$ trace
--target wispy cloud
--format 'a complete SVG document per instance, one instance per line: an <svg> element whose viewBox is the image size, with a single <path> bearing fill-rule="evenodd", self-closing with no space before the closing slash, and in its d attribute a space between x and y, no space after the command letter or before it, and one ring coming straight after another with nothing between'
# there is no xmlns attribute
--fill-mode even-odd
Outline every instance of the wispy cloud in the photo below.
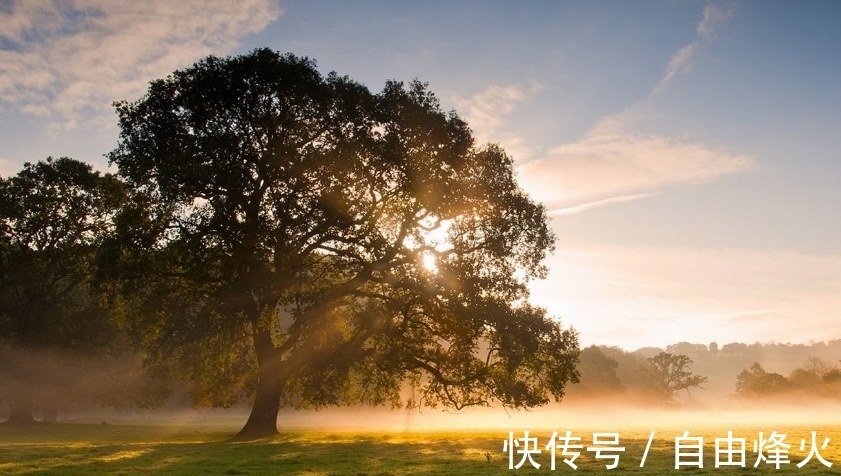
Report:
<svg viewBox="0 0 841 476"><path fill-rule="evenodd" d="M502 144L513 157L518 160L524 160L535 153L535 149L527 145L527 141L507 128L509 121L509 116L522 104L530 99L541 90L542 86L535 82L529 82L505 85L492 84L481 91L467 98L459 97L452 98L459 113L469 124L478 143L494 142Z"/></svg>
<svg viewBox="0 0 841 476"><path fill-rule="evenodd" d="M575 214L605 205L613 203L619 203L628 202L644 198L658 194L654 192L652 193L646 193L627 195L618 196L577 205L563 208L558 208L547 211L549 216L562 216Z"/></svg>
<svg viewBox="0 0 841 476"><path fill-rule="evenodd" d="M569 246L558 250L546 262L552 270L548 280L534 283L532 296L535 301L577 328L588 343L621 345L634 348L644 345L664 345L683 340L704 343L715 341L719 343L764 341L793 342L841 338L841 255L802 253L788 250L718 249L648 246Z"/></svg>
<svg viewBox="0 0 841 476"><path fill-rule="evenodd" d="M454 101L460 113L469 123L477 135L486 140L491 139L501 128L507 124L507 116L511 113L522 103L542 88L536 82L527 84L511 84L505 86L494 84L468 98L455 97Z"/></svg>
<svg viewBox="0 0 841 476"><path fill-rule="evenodd" d="M755 159L745 155L734 154L699 143L676 137L635 134L627 130L629 119L620 115L602 120L578 141L553 148L541 158L521 164L518 168L519 178L524 187L538 199L551 206L565 208L597 201L604 204L626 200L627 196L639 198L668 185L679 183L698 183L751 169L756 165ZM585 206L578 211L593 207Z"/></svg>
<svg viewBox="0 0 841 476"><path fill-rule="evenodd" d="M665 74L654 90L657 91L662 90L670 81L679 76L686 74L691 69L694 58L701 49L715 38L715 31L718 26L729 19L733 13L733 9L732 5L726 8L719 7L711 3L706 5L703 12L703 16L696 28L696 37L694 41L689 44L682 47L673 55L666 69Z"/></svg>
<svg viewBox="0 0 841 476"><path fill-rule="evenodd" d="M622 112L604 117L580 139L574 142L546 147L532 147L509 123L509 119L519 106L534 97L542 88L534 83L504 85L493 84L468 98L455 97L454 101L461 115L467 120L480 143L489 141L501 143L515 159L520 183L533 196L551 207L553 215L567 215L614 203L625 202L654 195L663 187L681 183L699 183L752 169L757 165L755 159L747 155L734 153L685 137L637 133L633 131L636 120L633 106ZM656 87L655 92L674 78L688 72L698 51L715 38L717 28L732 15L733 9L707 4L703 11L703 17L696 27L696 40L678 50L671 60L663 77Z"/></svg>
<svg viewBox="0 0 841 476"><path fill-rule="evenodd" d="M542 88L532 84L492 85L469 98L454 98L459 110L471 126L480 142L490 141L502 143L516 160L519 181L529 193L553 208L552 214L557 216L578 213L609 204L635 200L656 194L662 187L680 183L699 183L752 169L757 165L755 159L747 155L734 153L685 137L635 133L633 129L636 118L631 107L625 111L605 117L597 123L580 139L574 142L543 148L530 147L522 137L508 127L508 119L518 106L533 97ZM704 8L702 18L696 27L696 40L678 50L672 58L663 77L654 89L655 93L673 79L688 72L698 51L715 38L717 28L732 16L733 8L709 4Z"/></svg>
<svg viewBox="0 0 841 476"><path fill-rule="evenodd" d="M0 104L56 121L72 124L81 117L109 112L112 100L137 97L144 91L149 80L163 76L207 54L224 54L232 50L243 36L259 32L282 13L275 0L186 0L182 1L154 0L139 2L132 0L54 0L41 2L13 1L8 8L0 9L0 39L5 46L0 52Z"/></svg>

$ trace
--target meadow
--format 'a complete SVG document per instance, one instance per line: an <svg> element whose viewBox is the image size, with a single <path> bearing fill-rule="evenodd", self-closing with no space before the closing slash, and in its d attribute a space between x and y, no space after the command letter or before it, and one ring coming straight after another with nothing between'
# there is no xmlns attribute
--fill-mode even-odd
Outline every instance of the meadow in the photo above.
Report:
<svg viewBox="0 0 841 476"><path fill-rule="evenodd" d="M465 430L370 431L310 429L284 429L274 438L252 442L231 442L230 438L237 428L228 424L183 422L170 425L125 419L106 424L68 422L24 428L0 427L0 474L19 475L46 474L55 475L124 475L147 474L176 475L355 475L471 475L557 473L599 473L620 472L644 475L687 471L694 475L758 473L837 474L841 469L841 426L811 423L786 426L712 424L705 426L694 423L690 428L658 426L644 465L639 467L651 432L639 428L575 427L569 428L529 429L529 436L537 437L539 452L533 460L541 465L538 471L526 461L520 469L510 470L508 455L502 451L511 430L516 438L524 437L524 428ZM787 449L790 463L781 465L779 470L765 462L754 468L757 457L752 444L762 430L766 439L773 429L787 435L782 443L792 445ZM544 448L554 430L563 435L567 429L583 439L575 470L563 462L564 457L558 449L555 471L550 469L550 453ZM684 466L675 470L675 437L683 435L683 430L691 430L690 436L703 436L703 468ZM715 467L715 438L725 438L732 429L734 438L745 437L745 467ZM619 445L624 447L616 469L606 470L607 459L598 459L586 448L592 444L592 432L619 432ZM832 467L825 467L815 456L802 469L795 466L806 457L811 447L811 431L816 431L819 453ZM801 451L800 440L805 438L805 449ZM830 438L825 448L821 448L825 438ZM516 455L514 463L518 464L522 455Z"/></svg>

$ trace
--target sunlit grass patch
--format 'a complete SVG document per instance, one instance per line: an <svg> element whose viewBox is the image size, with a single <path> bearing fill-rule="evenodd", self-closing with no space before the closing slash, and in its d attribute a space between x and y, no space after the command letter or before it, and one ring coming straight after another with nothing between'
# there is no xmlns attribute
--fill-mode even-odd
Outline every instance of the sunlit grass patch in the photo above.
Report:
<svg viewBox="0 0 841 476"><path fill-rule="evenodd" d="M93 461L106 463L128 459L131 459L139 457L147 453L152 450L146 449L142 450L129 450L119 451L115 453L100 457Z"/></svg>
<svg viewBox="0 0 841 476"><path fill-rule="evenodd" d="M236 429L210 426L194 427L187 425L175 427L131 425L87 425L58 424L35 428L0 430L0 473L14 475L54 474L58 475L125 474L200 475L204 474L341 475L366 476L389 475L473 475L550 473L550 453L544 448L554 430L564 434L567 429L580 438L583 445L574 470L563 462L564 457L557 451L555 472L608 474L605 465L610 461L597 459L585 448L592 444L592 432L617 431L625 451L620 453L619 466L610 473L657 474L674 471L692 474L740 474L746 471L767 473L834 474L841 470L841 430L833 426L766 426L762 425L654 428L655 436L642 469L639 465L651 430L598 427L530 429L530 436L536 437L540 452L533 457L542 467L536 471L528 462L519 470L508 470L509 458L501 449L511 430L518 439L526 428L472 431L419 431L415 432L286 430L276 437L247 443L226 441ZM766 464L755 470L752 444L762 430L766 439L772 430L787 434L791 462L778 471ZM730 429L736 438L745 437L747 468L731 467L715 468L715 438L725 438ZM703 468L684 467L674 470L674 440L688 429L691 436L703 437ZM814 459L801 469L795 466L806 456L800 449L800 439L805 439L808 453L812 430L817 432L819 446L828 437L831 442L819 453L834 466L827 468Z"/></svg>

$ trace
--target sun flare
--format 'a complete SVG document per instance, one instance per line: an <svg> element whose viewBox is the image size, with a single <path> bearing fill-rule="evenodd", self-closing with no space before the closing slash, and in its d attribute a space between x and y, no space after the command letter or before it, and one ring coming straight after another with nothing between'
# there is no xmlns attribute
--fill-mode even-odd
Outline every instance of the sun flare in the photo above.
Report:
<svg viewBox="0 0 841 476"><path fill-rule="evenodd" d="M433 253L429 251L422 252L422 264L424 268L428 271L432 273L437 273L438 271L437 261L436 257Z"/></svg>

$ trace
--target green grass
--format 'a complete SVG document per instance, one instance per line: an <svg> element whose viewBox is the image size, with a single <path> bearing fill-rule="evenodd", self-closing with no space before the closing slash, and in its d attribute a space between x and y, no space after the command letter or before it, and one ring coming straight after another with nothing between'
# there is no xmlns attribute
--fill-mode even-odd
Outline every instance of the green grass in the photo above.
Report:
<svg viewBox="0 0 841 476"><path fill-rule="evenodd" d="M501 449L510 429L473 431L385 432L366 432L289 430L272 439L246 443L227 442L233 432L231 427L120 424L106 425L61 423L27 428L0 427L0 474L111 475L157 474L166 475L245 475L249 474L290 475L474 475L551 473L546 449L534 459L542 465L538 472L527 464L519 470L508 470L508 457ZM693 436L705 436L704 468L683 468L678 470L691 475L793 472L804 475L837 474L841 469L841 430L832 427L766 428L690 428ZM656 429L655 439L644 468L638 467L648 439L648 431L613 429L620 432L620 444L626 448L614 473L654 474L679 471L674 468L674 437L683 433L681 429ZM753 442L761 429L767 435L772 429L788 433L791 463L776 472L771 465L754 470ZM747 468L714 468L713 438L726 437L728 429L747 439ZM811 430L818 430L819 445L826 436L832 440L821 454L834 465L829 469L814 460L801 470L794 465L806 455L799 450L800 438L806 438L808 452ZM556 472L609 474L604 461L595 460L585 449L576 461L579 466L576 471L561 462L563 458L558 454ZM538 436L541 450L553 431L531 429L530 436ZM586 447L592 442L590 430L571 428ZM522 429L515 429L515 437L523 436ZM556 428L561 434L566 428Z"/></svg>

